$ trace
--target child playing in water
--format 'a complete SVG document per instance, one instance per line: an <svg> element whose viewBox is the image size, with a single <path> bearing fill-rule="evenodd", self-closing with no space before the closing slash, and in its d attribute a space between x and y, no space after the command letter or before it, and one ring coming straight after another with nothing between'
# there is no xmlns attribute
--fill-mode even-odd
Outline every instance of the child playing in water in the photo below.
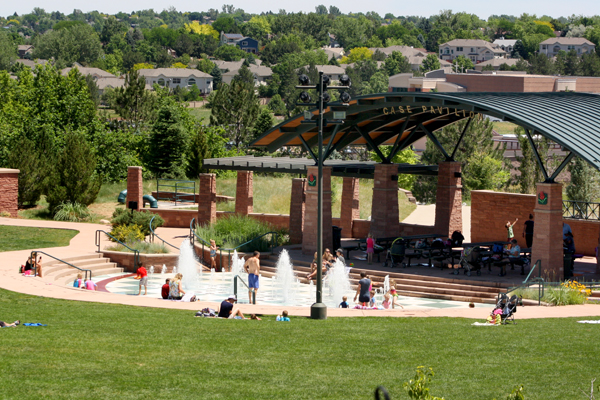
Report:
<svg viewBox="0 0 600 400"><path fill-rule="evenodd" d="M338 309L339 308L349 308L349 304L347 302L347 296L343 296L342 300L343 300L339 305Z"/></svg>
<svg viewBox="0 0 600 400"><path fill-rule="evenodd" d="M387 294L391 296L392 300L392 308L395 309L395 306L398 305L402 308L404 307L400 304L396 302L397 300L398 295L396 289L396 281L394 280L390 280L390 288Z"/></svg>
<svg viewBox="0 0 600 400"><path fill-rule="evenodd" d="M389 309L392 304L391 303L391 297L390 295L386 293L384 296L384 299L382 303L382 307L385 309Z"/></svg>
<svg viewBox="0 0 600 400"><path fill-rule="evenodd" d="M376 291L372 290L370 292L370 299L369 306L373 308L377 307L376 306L375 292Z"/></svg>
<svg viewBox="0 0 600 400"><path fill-rule="evenodd" d="M216 251L218 248L216 245L216 244L215 240L211 239L210 242L210 249L211 269L215 269L216 271Z"/></svg>

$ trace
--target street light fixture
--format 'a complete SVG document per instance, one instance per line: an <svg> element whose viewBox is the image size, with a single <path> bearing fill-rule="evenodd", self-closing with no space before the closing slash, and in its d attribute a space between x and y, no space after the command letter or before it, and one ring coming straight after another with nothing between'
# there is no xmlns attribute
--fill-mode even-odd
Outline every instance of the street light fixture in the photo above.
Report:
<svg viewBox="0 0 600 400"><path fill-rule="evenodd" d="M318 148L317 163L318 169L317 186L318 190L317 197L318 201L317 208L317 268L316 301L311 307L311 319L327 319L327 307L322 301L322 275L323 231L323 185L322 181L323 175L323 128L329 124L343 124L342 120L328 121L324 119L324 106L330 101L331 97L326 91L330 81L329 76L323 74L323 72L319 72L319 81L315 88L318 94L318 100L316 104L308 104L310 101L310 96L305 92L300 93L300 99L305 104L296 104L302 106L314 106L318 107L318 119L314 121L308 117L305 111L305 121L302 123L316 123L318 128ZM331 89L340 89L342 90L350 88L350 80L347 75L343 75L340 79L342 86L330 86ZM300 85L295 89L305 89L310 85L310 81L307 76L303 74L299 78ZM344 92L340 97L347 101L342 100L343 104L350 101L350 95ZM305 100L308 95L308 101ZM333 136L330 140L334 140Z"/></svg>

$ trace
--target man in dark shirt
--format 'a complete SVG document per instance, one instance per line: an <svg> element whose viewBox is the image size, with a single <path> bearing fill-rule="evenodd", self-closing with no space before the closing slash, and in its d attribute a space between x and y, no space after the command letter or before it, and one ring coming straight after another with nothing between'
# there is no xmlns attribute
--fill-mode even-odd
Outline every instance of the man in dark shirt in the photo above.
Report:
<svg viewBox="0 0 600 400"><path fill-rule="evenodd" d="M170 288L170 284L169 286L170 280L171 279L166 279L166 283L162 286L161 291L161 295L163 299L168 299Z"/></svg>
<svg viewBox="0 0 600 400"><path fill-rule="evenodd" d="M532 247L534 226L533 215L534 214L530 214L529 216L529 220L525 221L524 224L523 236L526 240L527 249Z"/></svg>
<svg viewBox="0 0 600 400"><path fill-rule="evenodd" d="M357 297L360 304L361 302L363 306L367 306L370 301L370 297L369 292L371 285L371 280L366 277L366 272L362 271L360 275L362 277L359 281L357 289L354 300L356 303Z"/></svg>
<svg viewBox="0 0 600 400"><path fill-rule="evenodd" d="M244 319L246 319L240 309L234 308L234 304L237 300L236 295L232 295L227 299L222 302L217 316L221 318Z"/></svg>

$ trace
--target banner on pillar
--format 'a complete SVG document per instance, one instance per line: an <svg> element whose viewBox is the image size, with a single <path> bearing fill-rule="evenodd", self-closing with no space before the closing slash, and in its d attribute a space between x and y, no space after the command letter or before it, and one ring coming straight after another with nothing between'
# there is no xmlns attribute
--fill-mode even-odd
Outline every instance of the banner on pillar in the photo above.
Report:
<svg viewBox="0 0 600 400"><path fill-rule="evenodd" d="M316 186L317 180L316 176L312 173L308 175L308 185L311 186Z"/></svg>
<svg viewBox="0 0 600 400"><path fill-rule="evenodd" d="M542 191L538 195L538 204L542 205L546 205L548 202L548 194Z"/></svg>

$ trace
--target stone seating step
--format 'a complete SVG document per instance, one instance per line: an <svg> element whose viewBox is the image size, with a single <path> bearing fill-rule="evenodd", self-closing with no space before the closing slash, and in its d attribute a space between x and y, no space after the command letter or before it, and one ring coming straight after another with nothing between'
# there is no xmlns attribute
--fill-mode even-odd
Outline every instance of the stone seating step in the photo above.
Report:
<svg viewBox="0 0 600 400"><path fill-rule="evenodd" d="M112 274L116 274L124 272L123 268L117 267L110 267L112 268L99 269L93 271L93 277ZM62 282L64 284L68 286L72 284L76 277L78 273L73 273L70 275L66 275L56 279L56 281ZM78 272L80 271L74 270Z"/></svg>
<svg viewBox="0 0 600 400"><path fill-rule="evenodd" d="M456 295L452 294L440 294L427 292L423 292L404 290L399 290L398 294L409 297L427 298L443 300L447 300L479 303L492 304L496 303L496 299L465 296Z"/></svg>
<svg viewBox="0 0 600 400"><path fill-rule="evenodd" d="M79 273L84 273L80 271L71 267L65 265L63 269L56 270L51 274L44 275L44 277L51 278L58 280L66 276L71 276L75 277ZM92 276L102 275L96 272L107 269L117 268L117 264L110 262L103 262L97 264L87 265L83 268L92 271Z"/></svg>
<svg viewBox="0 0 600 400"><path fill-rule="evenodd" d="M85 269L89 269L88 266L93 265L109 263L111 261L107 258L93 258L89 259L85 259L73 260L67 262L81 268ZM66 264L60 262L49 266L43 266L43 270L45 275L51 275L56 271L61 270L66 268L73 269L73 268Z"/></svg>
<svg viewBox="0 0 600 400"><path fill-rule="evenodd" d="M88 254L66 257L60 259L76 265L75 262L80 260L93 259L93 258L97 259L102 257L100 253L88 253ZM43 260L43 267L49 267L58 264L64 264L59 261L55 260L51 258L47 258Z"/></svg>

